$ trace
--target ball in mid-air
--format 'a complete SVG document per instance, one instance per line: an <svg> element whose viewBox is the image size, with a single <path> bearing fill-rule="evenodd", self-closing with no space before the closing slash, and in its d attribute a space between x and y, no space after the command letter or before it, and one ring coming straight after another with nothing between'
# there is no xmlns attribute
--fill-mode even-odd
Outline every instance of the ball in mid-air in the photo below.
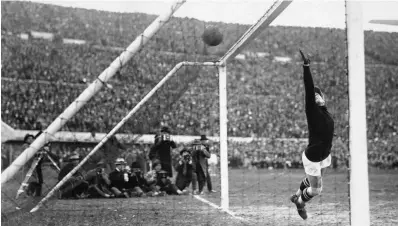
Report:
<svg viewBox="0 0 398 226"><path fill-rule="evenodd" d="M214 27L209 27L211 28L206 28L202 35L202 39L207 45L212 46L216 46L220 44L223 40L223 35L218 28Z"/></svg>

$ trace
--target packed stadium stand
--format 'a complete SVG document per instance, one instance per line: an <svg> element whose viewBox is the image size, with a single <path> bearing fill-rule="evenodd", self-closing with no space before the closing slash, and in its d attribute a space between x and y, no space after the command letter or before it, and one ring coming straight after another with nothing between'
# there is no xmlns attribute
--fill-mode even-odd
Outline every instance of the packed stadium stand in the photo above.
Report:
<svg viewBox="0 0 398 226"><path fill-rule="evenodd" d="M157 17L139 13L118 13L62 7L53 5L25 2L1 2L2 57L1 86L2 120L14 128L30 130L39 129L53 121L120 53L139 34ZM317 82L323 87L332 113L336 119L336 135L344 141L348 138L346 113L348 109L345 44L344 30L335 29L284 27L268 27L243 53L245 59L236 59L228 65L228 101L229 137L306 138L306 124L303 106L303 85L301 79L301 69L297 52L299 47L311 53ZM167 25L167 29L161 29L145 49L135 56L110 82L113 88L104 89L75 116L66 125L62 130L109 132L159 80L179 62L186 60L197 61L211 61L219 58L239 37L249 26L244 25L212 23L223 27L225 40L220 46L210 49L206 48L198 38L204 29L204 22L195 19L173 18ZM390 167L397 161L398 101L398 54L397 33L387 33L366 31L365 38L368 129L370 164ZM184 70L185 75L162 91L164 95L150 102L135 119L130 120L120 131L126 133L152 133L163 123L173 129L173 134L186 135L197 135L204 131L211 135L218 135L218 103L216 70L195 68ZM258 143L247 145L232 144L232 152L259 163L258 158L265 159L265 155L257 154ZM288 152L293 157L302 151L304 147L296 146L286 147L282 144L271 152ZM55 36L50 40L33 37L32 32L46 32ZM291 66L275 61L276 56L292 57ZM84 40L84 44L63 44L62 39ZM337 144L339 159L346 158L343 145ZM396 157L386 158L386 163L379 162L391 153ZM262 57L258 57L257 52L267 53ZM201 113L206 108L206 114Z"/></svg>

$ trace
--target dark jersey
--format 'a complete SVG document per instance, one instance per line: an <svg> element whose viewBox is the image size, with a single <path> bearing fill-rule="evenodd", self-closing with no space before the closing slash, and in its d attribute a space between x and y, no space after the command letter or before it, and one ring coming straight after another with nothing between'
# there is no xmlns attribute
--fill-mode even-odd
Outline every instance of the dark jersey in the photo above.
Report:
<svg viewBox="0 0 398 226"><path fill-rule="evenodd" d="M69 163L63 167L60 171L59 175L58 176L58 181L60 181L71 171L76 167L76 165L71 163ZM73 176L75 177L79 176L83 176L82 175L78 170Z"/></svg>
<svg viewBox="0 0 398 226"><path fill-rule="evenodd" d="M128 184L129 188L133 188L137 186L140 187L142 187L146 185L146 182L144 176L141 172L136 172L138 173L131 173L129 176L129 180Z"/></svg>
<svg viewBox="0 0 398 226"><path fill-rule="evenodd" d="M117 169L116 169L109 174L109 178L111 182L111 187L115 187L120 190L127 188L127 183L124 178L124 172L122 172Z"/></svg>
<svg viewBox="0 0 398 226"><path fill-rule="evenodd" d="M173 141L157 141L151 148L149 155L149 157L152 161L156 159L160 160L162 167L162 169L168 172L169 173L169 177L173 177L172 167L171 150L177 147L175 142ZM155 140L156 142L156 137Z"/></svg>
<svg viewBox="0 0 398 226"><path fill-rule="evenodd" d="M304 74L305 96L305 108L307 119L309 134L309 143L307 149L305 150L305 154L308 159L313 162L319 162L327 158L330 153L334 132L334 121L331 115L325 106L318 106L315 101L315 96L314 85L311 73L309 66L304 66Z"/></svg>

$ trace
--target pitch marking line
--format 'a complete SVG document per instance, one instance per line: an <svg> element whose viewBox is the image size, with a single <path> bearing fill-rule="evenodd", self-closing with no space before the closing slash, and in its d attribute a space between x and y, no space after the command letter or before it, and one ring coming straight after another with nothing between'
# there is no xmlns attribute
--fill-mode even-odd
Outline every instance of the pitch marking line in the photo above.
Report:
<svg viewBox="0 0 398 226"><path fill-rule="evenodd" d="M235 215L237 214L229 210L224 209L217 205L201 197L196 195L191 195L198 200L207 204L211 206L228 214L234 218L242 221L247 221L243 218L238 216Z"/></svg>

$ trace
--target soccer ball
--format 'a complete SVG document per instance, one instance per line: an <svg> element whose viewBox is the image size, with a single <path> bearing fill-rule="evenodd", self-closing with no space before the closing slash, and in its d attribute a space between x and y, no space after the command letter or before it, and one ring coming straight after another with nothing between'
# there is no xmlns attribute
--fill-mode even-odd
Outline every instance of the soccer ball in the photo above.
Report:
<svg viewBox="0 0 398 226"><path fill-rule="evenodd" d="M223 40L223 35L219 30L218 28L214 27L209 27L211 28L206 28L202 35L202 39L204 42L205 43L210 46L216 46L220 44Z"/></svg>

